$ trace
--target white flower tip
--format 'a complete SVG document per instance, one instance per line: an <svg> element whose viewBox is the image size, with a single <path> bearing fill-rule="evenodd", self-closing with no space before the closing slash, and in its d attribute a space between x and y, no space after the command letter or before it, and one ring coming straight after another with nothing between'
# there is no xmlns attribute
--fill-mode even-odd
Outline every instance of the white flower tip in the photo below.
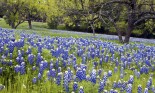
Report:
<svg viewBox="0 0 155 93"><path fill-rule="evenodd" d="M80 89L83 89L83 86L80 86Z"/></svg>

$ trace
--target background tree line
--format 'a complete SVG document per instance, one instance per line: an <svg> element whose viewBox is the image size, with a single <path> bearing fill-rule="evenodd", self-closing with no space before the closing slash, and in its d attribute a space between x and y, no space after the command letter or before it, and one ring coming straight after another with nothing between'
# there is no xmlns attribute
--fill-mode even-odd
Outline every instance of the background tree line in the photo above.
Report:
<svg viewBox="0 0 155 93"><path fill-rule="evenodd" d="M28 21L29 28L32 29L32 21L38 21L47 22L50 29L51 28L56 29L60 27L61 26L63 26L63 29L81 31L86 32L90 32L94 34L96 33L117 34L119 38L120 42L127 43L129 42L130 36L134 36L148 38L154 38L155 28L155 1L153 0L0 0L0 17L4 18L7 24L9 24L12 28L16 29L20 24L26 21ZM122 36L125 36L125 39L122 38Z"/></svg>

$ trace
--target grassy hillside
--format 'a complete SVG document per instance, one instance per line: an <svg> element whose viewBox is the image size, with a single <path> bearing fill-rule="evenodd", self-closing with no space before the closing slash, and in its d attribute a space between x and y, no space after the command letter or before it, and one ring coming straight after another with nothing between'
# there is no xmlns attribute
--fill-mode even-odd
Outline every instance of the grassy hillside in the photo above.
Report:
<svg viewBox="0 0 155 93"><path fill-rule="evenodd" d="M31 30L44 30L48 28L47 23L37 22L32 22L32 25L33 29ZM28 24L28 23L26 20L25 22L21 24L16 28L19 29L23 29L28 30L29 29ZM6 24L5 20L1 18L0 19L0 27L5 28L12 28L7 24Z"/></svg>

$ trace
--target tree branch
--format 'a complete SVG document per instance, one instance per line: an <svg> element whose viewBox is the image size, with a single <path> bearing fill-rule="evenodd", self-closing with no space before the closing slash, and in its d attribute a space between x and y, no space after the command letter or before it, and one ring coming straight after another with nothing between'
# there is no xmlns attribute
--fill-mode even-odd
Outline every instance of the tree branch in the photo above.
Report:
<svg viewBox="0 0 155 93"><path fill-rule="evenodd" d="M155 19L155 16L145 16L141 18L134 22L135 27L136 25L144 20L149 19Z"/></svg>
<svg viewBox="0 0 155 93"><path fill-rule="evenodd" d="M126 0L127 1L123 0L109 0L111 1L100 3L100 5L106 6L104 5L112 4L116 3L129 5L131 3L129 2Z"/></svg>

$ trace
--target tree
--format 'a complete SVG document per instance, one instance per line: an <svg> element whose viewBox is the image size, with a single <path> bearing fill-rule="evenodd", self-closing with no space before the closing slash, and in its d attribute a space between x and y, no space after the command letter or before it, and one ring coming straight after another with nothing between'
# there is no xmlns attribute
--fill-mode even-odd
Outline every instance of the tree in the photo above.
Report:
<svg viewBox="0 0 155 93"><path fill-rule="evenodd" d="M68 1L70 0L65 0L61 1L61 0L59 1L65 5L61 5L61 10L62 8L64 12L65 10L65 14L66 18L65 16L64 18L67 24L69 24L73 26L75 26L75 28L79 29L80 25L80 24L84 24L87 25L87 28L91 28L93 32L94 37L95 35L95 27L99 26L99 17L97 13L98 11L97 12L97 7L95 5L101 1L99 0L74 0Z"/></svg>
<svg viewBox="0 0 155 93"><path fill-rule="evenodd" d="M2 9L4 13L4 18L7 24L8 24L14 29L16 29L19 25L25 21L28 21L29 28L32 29L32 26L31 21L34 20L39 19L43 19L44 16L45 18L45 11L44 9L46 8L44 4L44 0L38 0L40 1L36 0L1 0L0 7L2 7Z"/></svg>
<svg viewBox="0 0 155 93"><path fill-rule="evenodd" d="M146 0L111 0L98 4L101 6L100 9L100 15L102 15L102 18L104 22L104 18L108 18L110 21L111 22L112 22L116 29L119 37L120 42L128 43L130 38L130 36L132 32L138 24L142 24L150 19L154 19L155 18L154 5L155 5L154 0L144 1ZM126 39L122 40L122 36L120 30L117 26L116 23L120 20L120 15L118 18L119 20L115 20L115 19L111 17L112 15L111 11L109 11L102 8L108 6L113 6L117 4L124 8L122 9L120 9L120 14L123 14L121 13L122 11L124 15L125 13L125 16L123 16L124 20L122 21L126 21L127 25L127 28L125 38ZM118 11L118 9L113 7L111 7L112 12L114 12Z"/></svg>
<svg viewBox="0 0 155 93"><path fill-rule="evenodd" d="M5 0L3 1L5 2L0 2L4 4L1 5L3 5L3 9L6 9L4 18L7 24L8 24L14 29L16 29L18 25L19 26L22 22L23 23L25 19L25 16L22 9L23 9L24 1L20 0L5 1Z"/></svg>
<svg viewBox="0 0 155 93"><path fill-rule="evenodd" d="M41 15L42 16L44 15L42 14L44 11L45 10L41 8L43 8L41 4L44 2L40 0L38 3L38 0L27 0L26 2L25 0L24 10L23 10L25 14L26 18L25 21L29 21L28 22L29 29L32 29L32 20L41 19Z"/></svg>

